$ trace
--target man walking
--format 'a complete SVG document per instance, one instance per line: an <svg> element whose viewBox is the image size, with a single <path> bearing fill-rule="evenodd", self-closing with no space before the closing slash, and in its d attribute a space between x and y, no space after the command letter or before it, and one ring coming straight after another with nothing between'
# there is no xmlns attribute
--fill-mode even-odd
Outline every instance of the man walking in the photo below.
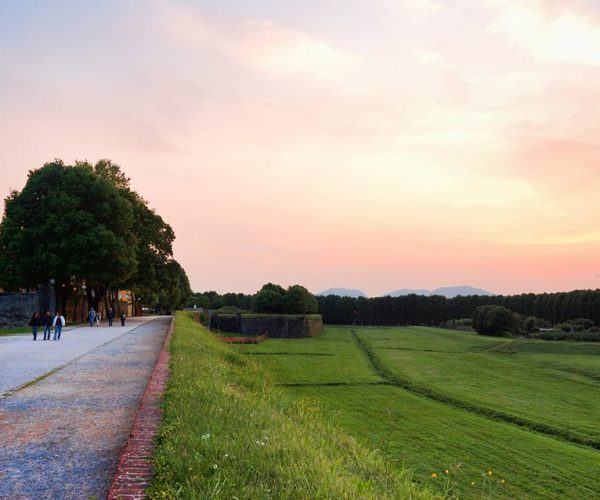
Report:
<svg viewBox="0 0 600 500"><path fill-rule="evenodd" d="M64 316L62 316L57 310L56 315L54 318L53 325L55 328L54 336L53 340L60 340L62 329L66 322Z"/></svg>
<svg viewBox="0 0 600 500"><path fill-rule="evenodd" d="M93 327L93 325L96 319L96 313L93 307L92 307L89 312L88 317L90 325L90 327Z"/></svg>
<svg viewBox="0 0 600 500"><path fill-rule="evenodd" d="M112 307L111 306L107 314L108 322L109 326L113 326L112 325L114 319L115 313Z"/></svg>
<svg viewBox="0 0 600 500"><path fill-rule="evenodd" d="M53 318L50 312L51 311L46 311L46 315L43 319L44 332L44 336L43 340L50 340L51 336L51 332L53 323Z"/></svg>

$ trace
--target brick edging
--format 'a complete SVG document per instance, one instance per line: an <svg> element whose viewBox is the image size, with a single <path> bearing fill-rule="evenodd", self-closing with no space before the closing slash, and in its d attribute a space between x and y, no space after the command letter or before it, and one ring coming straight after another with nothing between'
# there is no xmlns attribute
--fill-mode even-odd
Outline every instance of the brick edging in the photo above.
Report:
<svg viewBox="0 0 600 500"><path fill-rule="evenodd" d="M162 397L165 391L169 375L169 369L170 353L168 348L174 327L174 318L173 318L156 363L143 396L141 404L136 414L130 436L127 443L120 456L117 470L107 496L107 500L144 499L146 496L145 492L153 475L153 442L162 421L163 411L161 405Z"/></svg>

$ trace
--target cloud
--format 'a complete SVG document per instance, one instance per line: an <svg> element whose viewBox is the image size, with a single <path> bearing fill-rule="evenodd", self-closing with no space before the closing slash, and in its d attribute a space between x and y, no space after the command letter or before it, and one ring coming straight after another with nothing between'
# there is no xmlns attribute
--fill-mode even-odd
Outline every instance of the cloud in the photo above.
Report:
<svg viewBox="0 0 600 500"><path fill-rule="evenodd" d="M307 78L335 82L342 82L348 79L360 59L360 55L346 51L323 39L293 28L286 27L275 22L262 19L239 19L210 16L199 10L188 7L165 4L161 10L162 28L167 36L182 43L216 51L245 67L257 72L272 76L301 76Z"/></svg>
<svg viewBox="0 0 600 500"><path fill-rule="evenodd" d="M568 11L558 3L553 9L549 7L550 3L539 1L524 2L513 0L494 0L488 3L498 9L498 17L491 27L492 31L500 34L508 39L512 43L528 53L538 62L543 63L563 62L597 66L600 65L600 19L591 15L587 16L581 13L574 13L572 8Z"/></svg>

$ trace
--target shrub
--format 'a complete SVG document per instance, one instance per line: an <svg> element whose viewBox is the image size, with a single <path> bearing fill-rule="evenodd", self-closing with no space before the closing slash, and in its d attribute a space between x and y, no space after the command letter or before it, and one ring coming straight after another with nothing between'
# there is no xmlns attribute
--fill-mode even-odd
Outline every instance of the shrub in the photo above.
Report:
<svg viewBox="0 0 600 500"><path fill-rule="evenodd" d="M484 335L497 336L503 336L517 334L519 330L517 317L514 312L502 306L488 305L477 307L473 315L473 327L477 333Z"/></svg>

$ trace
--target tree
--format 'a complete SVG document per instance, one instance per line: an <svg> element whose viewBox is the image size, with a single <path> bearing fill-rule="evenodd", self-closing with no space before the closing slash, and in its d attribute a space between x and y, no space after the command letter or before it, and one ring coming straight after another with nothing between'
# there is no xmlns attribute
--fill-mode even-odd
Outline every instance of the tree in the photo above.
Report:
<svg viewBox="0 0 600 500"><path fill-rule="evenodd" d="M257 312L272 313L279 313L283 312L285 290L281 286L270 283L266 283L261 289L253 298L252 309Z"/></svg>
<svg viewBox="0 0 600 500"><path fill-rule="evenodd" d="M133 230L133 213L131 205L109 181L99 178L88 165L65 166L61 160L55 160L34 171L29 172L27 183L21 192L14 191L5 199L5 211L0 228L0 285L7 289L32 288L53 278L63 305L71 287L85 281L101 286L120 281L125 281L135 273L137 268L137 238Z"/></svg>
<svg viewBox="0 0 600 500"><path fill-rule="evenodd" d="M283 310L289 314L309 314L316 313L318 309L318 305L315 298L305 287L298 285L293 285L288 288L283 300Z"/></svg>
<svg viewBox="0 0 600 500"><path fill-rule="evenodd" d="M515 313L502 306L488 305L477 307L473 315L473 327L477 333L484 335L497 336L504 336L507 334L518 334L518 320Z"/></svg>

